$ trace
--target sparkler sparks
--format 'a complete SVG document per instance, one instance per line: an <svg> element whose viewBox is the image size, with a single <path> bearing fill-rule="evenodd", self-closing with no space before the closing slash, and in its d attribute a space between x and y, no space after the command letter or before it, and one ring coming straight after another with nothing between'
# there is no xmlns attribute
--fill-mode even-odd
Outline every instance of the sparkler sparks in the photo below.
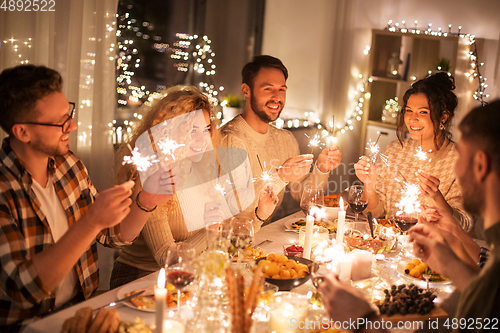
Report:
<svg viewBox="0 0 500 333"><path fill-rule="evenodd" d="M315 147L324 146L325 144L321 142L321 138L317 132L312 138L310 137L306 134L304 135L309 139L309 143L308 146L311 147L311 155Z"/></svg>
<svg viewBox="0 0 500 333"><path fill-rule="evenodd" d="M427 152L425 152L423 151L421 146L420 146L416 148L416 154L414 156L418 158L418 159L422 161L426 161L428 160L429 162L432 160L427 158Z"/></svg>
<svg viewBox="0 0 500 333"><path fill-rule="evenodd" d="M263 166L258 155L257 154L257 158L262 171L262 175L261 175L260 179L266 183L269 183L271 180L272 179L271 174L271 169L267 171L264 171L265 163L264 161L264 168Z"/></svg>
<svg viewBox="0 0 500 333"><path fill-rule="evenodd" d="M174 151L178 148L186 145L184 144L179 144L174 140L168 139L170 138L165 138L157 143L158 146L162 153L163 154L169 156L174 160L175 160Z"/></svg>
<svg viewBox="0 0 500 333"><path fill-rule="evenodd" d="M370 159L371 159L373 164L374 164L379 154L380 148L380 147L378 144L380 137L382 134L379 130L377 133L378 135L377 140L374 142L371 141L371 138L367 145L365 149L369 151ZM384 163L388 164L385 162L384 162Z"/></svg>
<svg viewBox="0 0 500 333"><path fill-rule="evenodd" d="M122 165L128 164L132 164L136 166L138 171L146 171L152 164L156 162L155 157L154 155L150 156L144 156L144 157L141 155L136 146L133 150L129 144L127 144L128 147L131 152L132 155L130 156L127 155L123 157Z"/></svg>
<svg viewBox="0 0 500 333"><path fill-rule="evenodd" d="M398 216L404 214L406 215L417 214L421 212L420 205L420 201L419 203L418 196L420 191L418 185L405 183L405 188L401 192L403 195L400 202L396 203L396 207L399 209L396 214Z"/></svg>
<svg viewBox="0 0 500 333"><path fill-rule="evenodd" d="M215 186L215 190L216 190L221 193L222 196L225 196L226 195L226 191L225 191L224 187L219 184L216 184Z"/></svg>

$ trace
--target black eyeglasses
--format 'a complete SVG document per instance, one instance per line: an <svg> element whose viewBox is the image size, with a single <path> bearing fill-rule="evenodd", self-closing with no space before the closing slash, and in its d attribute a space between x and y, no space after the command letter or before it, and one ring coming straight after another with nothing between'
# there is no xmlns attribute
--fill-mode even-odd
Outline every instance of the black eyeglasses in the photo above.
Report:
<svg viewBox="0 0 500 333"><path fill-rule="evenodd" d="M44 126L61 127L63 133L67 132L70 126L70 121L73 119L74 115L75 107L75 103L71 102L70 103L70 108L68 114L68 118L61 124L42 123L36 122L25 122L20 124L25 124L40 125Z"/></svg>

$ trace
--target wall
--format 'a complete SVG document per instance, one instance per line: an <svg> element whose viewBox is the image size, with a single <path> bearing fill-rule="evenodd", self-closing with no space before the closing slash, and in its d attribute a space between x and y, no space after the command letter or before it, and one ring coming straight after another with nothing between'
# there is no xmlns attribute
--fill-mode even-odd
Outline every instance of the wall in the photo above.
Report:
<svg viewBox="0 0 500 333"><path fill-rule="evenodd" d="M289 71L287 102L282 117L303 117L304 112L315 112L317 117L325 122L335 117L336 122L343 122L342 118L350 116L354 107L353 94L359 82L358 74L366 74L368 69L368 56L363 53L366 46L371 44L371 29L380 29L385 27L391 18L396 23L406 19L408 28L417 19L420 27L432 23L432 28L442 27L447 28L450 23L454 32L461 24L462 32L474 34L479 38L485 38L484 51L480 58L485 64L481 72L488 80L487 92L491 100L500 96L500 65L499 42L500 22L497 17L500 10L500 0L488 0L471 2L467 0L444 0L440 1L428 0L415 1L401 0L316 0L312 1L290 0L286 1L274 0L267 0L266 7L262 53L276 56L282 59ZM335 171L331 179L338 181L352 181L356 180L349 168L358 160L361 132L360 123L356 122L353 131L338 135L338 144L342 152L345 168Z"/></svg>

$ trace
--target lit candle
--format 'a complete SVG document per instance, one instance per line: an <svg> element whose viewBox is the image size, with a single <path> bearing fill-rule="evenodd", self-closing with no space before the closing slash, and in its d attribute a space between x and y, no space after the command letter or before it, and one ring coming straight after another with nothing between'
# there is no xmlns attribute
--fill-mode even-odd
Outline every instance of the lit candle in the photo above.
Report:
<svg viewBox="0 0 500 333"><path fill-rule="evenodd" d="M164 320L163 322L165 308L166 304L166 299L167 291L165 287L165 269L161 268L158 276L157 283L157 287L154 292L155 295L156 307L155 315L156 333L163 333L164 329Z"/></svg>
<svg viewBox="0 0 500 333"><path fill-rule="evenodd" d="M337 243L338 246L343 247L344 227L346 212L344 209L344 202L342 197L341 196L339 202L340 210L338 214L337 229L336 239Z"/></svg>
<svg viewBox="0 0 500 333"><path fill-rule="evenodd" d="M306 229L304 241L304 248L303 257L310 260L313 229L314 224L314 220L313 216L309 215L308 215L306 219Z"/></svg>

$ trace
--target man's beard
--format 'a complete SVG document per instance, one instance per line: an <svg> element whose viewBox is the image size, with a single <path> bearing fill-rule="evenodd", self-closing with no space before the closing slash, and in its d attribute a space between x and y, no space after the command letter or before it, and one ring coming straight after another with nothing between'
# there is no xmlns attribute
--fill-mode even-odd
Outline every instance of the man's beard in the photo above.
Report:
<svg viewBox="0 0 500 333"><path fill-rule="evenodd" d="M43 142L43 140L37 137L31 143L33 149L52 157L65 154L69 149L69 147L65 148L62 148L58 145L49 145Z"/></svg>
<svg viewBox="0 0 500 333"><path fill-rule="evenodd" d="M280 106L280 110L276 117L273 119L263 110L259 108L259 106L256 101L252 92L250 92L250 99L251 107L254 113L259 117L261 121L268 123L275 121L280 115L283 109L283 105L282 102L277 102Z"/></svg>

